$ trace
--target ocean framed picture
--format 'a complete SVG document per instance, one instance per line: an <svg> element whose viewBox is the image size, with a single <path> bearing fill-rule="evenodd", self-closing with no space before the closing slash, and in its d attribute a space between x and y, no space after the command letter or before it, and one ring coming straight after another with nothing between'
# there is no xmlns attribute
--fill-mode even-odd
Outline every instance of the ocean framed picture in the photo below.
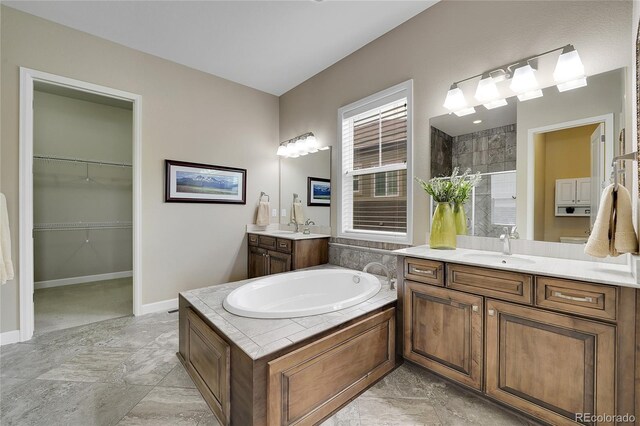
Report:
<svg viewBox="0 0 640 426"><path fill-rule="evenodd" d="M235 168L170 160L165 160L165 172L166 176L165 189L165 202L219 203L225 203L246 204L246 169Z"/></svg>
<svg viewBox="0 0 640 426"><path fill-rule="evenodd" d="M330 206L331 194L331 184L330 179L318 178L312 177L308 177L307 200L307 206Z"/></svg>

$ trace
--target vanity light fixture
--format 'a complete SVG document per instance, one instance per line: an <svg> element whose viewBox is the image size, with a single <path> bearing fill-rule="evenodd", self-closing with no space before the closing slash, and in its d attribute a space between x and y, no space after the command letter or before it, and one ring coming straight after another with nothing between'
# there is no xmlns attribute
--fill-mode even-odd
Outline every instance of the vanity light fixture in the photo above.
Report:
<svg viewBox="0 0 640 426"><path fill-rule="evenodd" d="M496 85L494 78L487 72L481 79L478 84L475 95L475 98L483 104L488 109L492 109L507 105L507 100L501 97Z"/></svg>
<svg viewBox="0 0 640 426"><path fill-rule="evenodd" d="M497 83L507 80L511 80L509 87L518 97L521 102L544 96L536 77L537 59L558 51L562 51L558 59L553 76L557 87L560 92L586 86L587 82L584 67L576 50L573 45L569 44L542 53L517 60L513 62L455 82L451 86L448 92L443 106L459 116L467 115L475 112L475 108L467 104L465 96L459 84L479 77L480 79L476 88L475 97L487 110L507 105L506 97L500 94Z"/></svg>
<svg viewBox="0 0 640 426"><path fill-rule="evenodd" d="M563 49L562 53L559 58L555 69L553 75L559 91L562 92L585 86L587 85L584 67L578 53L572 45L566 45Z"/></svg>
<svg viewBox="0 0 640 426"><path fill-rule="evenodd" d="M286 158L294 158L327 149L329 148L327 147L320 148L316 138L312 132L308 132L304 134L283 142L278 146L277 155Z"/></svg>
<svg viewBox="0 0 640 426"><path fill-rule="evenodd" d="M539 87L535 74L534 68L528 63L524 63L515 69L510 86L511 89L518 94L518 99L521 101L525 101L543 96L542 90Z"/></svg>

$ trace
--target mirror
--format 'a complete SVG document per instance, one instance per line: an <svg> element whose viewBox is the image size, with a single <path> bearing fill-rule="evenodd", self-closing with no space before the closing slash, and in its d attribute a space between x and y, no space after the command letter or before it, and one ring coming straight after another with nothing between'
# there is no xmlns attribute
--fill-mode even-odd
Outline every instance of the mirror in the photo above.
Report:
<svg viewBox="0 0 640 426"><path fill-rule="evenodd" d="M302 206L302 214L305 220L309 219L314 222L316 226L330 227L330 204L331 148L295 158L280 158L280 224L288 225L291 220L291 211L294 199L294 194L296 194Z"/></svg>
<svg viewBox="0 0 640 426"><path fill-rule="evenodd" d="M482 105L476 106L476 113L461 117L451 114L431 118L431 170L434 177L450 175L454 167L459 167L461 172L469 168L482 174L482 180L465 206L468 219L468 235L498 238L504 228L517 225L520 238L542 241L584 244L587 239L596 214L602 189L610 183L612 158L620 149L619 136L624 128L625 69L618 69L589 77L587 86L562 93L554 86L543 89L543 97L521 102L516 97L508 98L506 106L489 110Z"/></svg>

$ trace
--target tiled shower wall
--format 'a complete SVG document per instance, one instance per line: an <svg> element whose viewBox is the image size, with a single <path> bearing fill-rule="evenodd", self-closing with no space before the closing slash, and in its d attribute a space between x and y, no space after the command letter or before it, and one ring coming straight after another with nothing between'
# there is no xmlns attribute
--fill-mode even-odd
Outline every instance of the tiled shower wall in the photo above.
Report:
<svg viewBox="0 0 640 426"><path fill-rule="evenodd" d="M452 172L453 137L442 131L432 126L431 129L431 176L434 177L450 176Z"/></svg>
<svg viewBox="0 0 640 426"><path fill-rule="evenodd" d="M474 172L479 172L483 173L510 170L515 170L516 166L516 124L509 125L453 137L452 154L452 163L453 167L459 167L461 172L469 168Z"/></svg>

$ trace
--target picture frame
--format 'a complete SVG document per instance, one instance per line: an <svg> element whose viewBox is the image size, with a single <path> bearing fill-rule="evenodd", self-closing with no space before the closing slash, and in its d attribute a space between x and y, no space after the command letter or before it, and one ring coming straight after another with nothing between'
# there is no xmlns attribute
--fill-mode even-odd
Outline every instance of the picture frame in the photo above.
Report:
<svg viewBox="0 0 640 426"><path fill-rule="evenodd" d="M165 160L165 202L206 203L246 204L246 184L247 170L245 169L181 161Z"/></svg>
<svg viewBox="0 0 640 426"><path fill-rule="evenodd" d="M329 207L331 199L331 183L330 179L312 177L308 177L307 188L307 206L322 206Z"/></svg>

